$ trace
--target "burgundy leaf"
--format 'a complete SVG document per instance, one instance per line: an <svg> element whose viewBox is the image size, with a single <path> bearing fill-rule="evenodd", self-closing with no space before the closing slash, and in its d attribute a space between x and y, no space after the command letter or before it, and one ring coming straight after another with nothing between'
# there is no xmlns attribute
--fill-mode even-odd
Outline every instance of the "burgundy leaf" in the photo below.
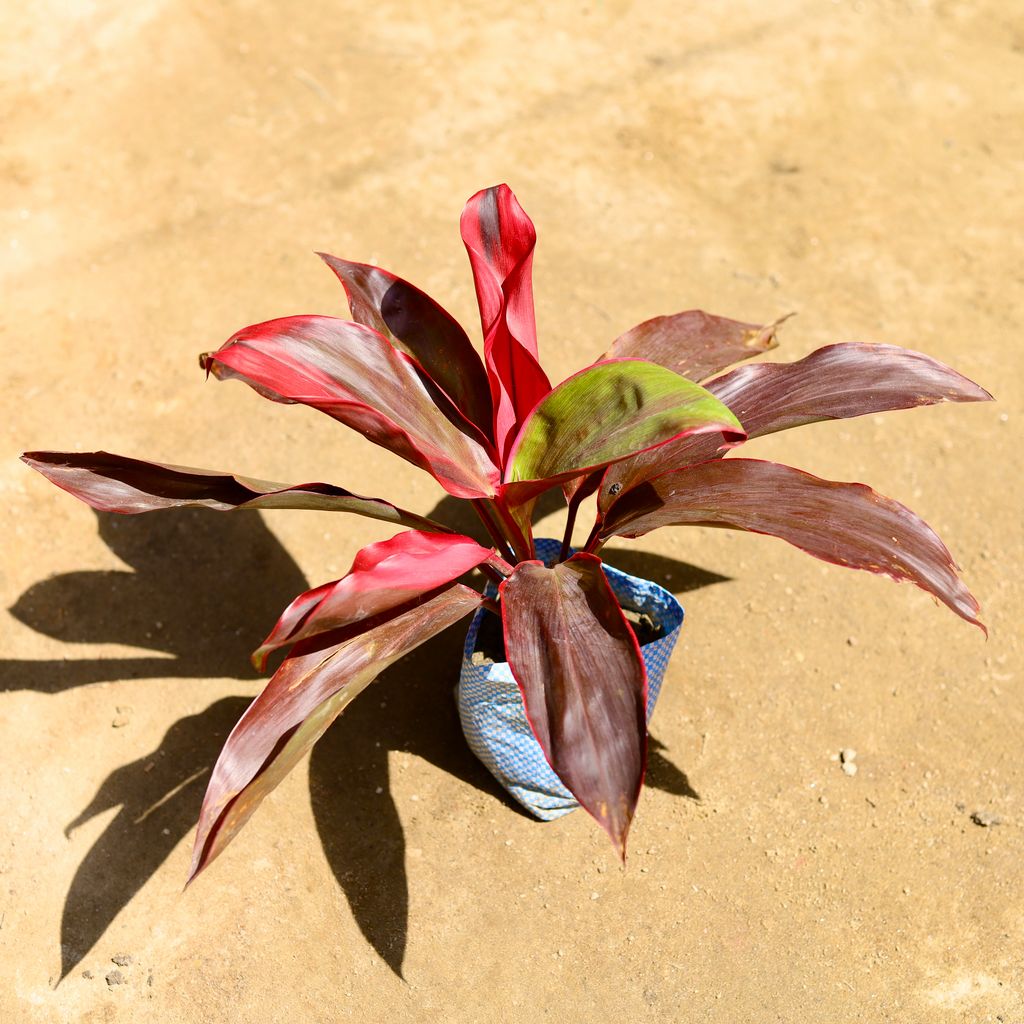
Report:
<svg viewBox="0 0 1024 1024"><path fill-rule="evenodd" d="M342 631L299 644L241 718L227 740L212 773L200 816L189 881L205 868L231 841L268 793L276 787L345 708L382 670L480 605L481 594L456 583L409 608L405 607Z"/></svg>
<svg viewBox="0 0 1024 1024"><path fill-rule="evenodd" d="M22 461L54 483L99 511L133 514L172 507L205 507L218 510L270 508L291 508L348 512L428 531L450 533L448 528L378 498L364 497L330 484L310 483L287 486L224 473L148 462L102 452L88 453L32 452L22 454Z"/></svg>
<svg viewBox="0 0 1024 1024"><path fill-rule="evenodd" d="M666 443L639 453L609 466L603 476L597 498L598 517L606 516L619 495L623 495L644 482L666 473L710 460L724 455L736 446L735 439L720 432L687 435L670 440Z"/></svg>
<svg viewBox="0 0 1024 1024"><path fill-rule="evenodd" d="M274 650L388 611L444 584L448 583L493 557L493 552L466 536L408 531L387 540L366 546L358 552L350 570L343 578L313 589L297 597L284 611L270 634L253 655L253 664L261 671L265 668L267 657Z"/></svg>
<svg viewBox="0 0 1024 1024"><path fill-rule="evenodd" d="M793 363L761 363L739 367L704 385L737 416L750 438L822 420L847 418L950 401L961 402L992 400L989 393L949 367L924 354L896 346L847 343L824 347ZM646 479L712 459L724 453L712 435L701 435L674 441L610 468L604 480L598 500L599 509L606 513L613 500L612 487L621 494Z"/></svg>
<svg viewBox="0 0 1024 1024"><path fill-rule="evenodd" d="M451 315L426 294L402 279L378 267L344 260L324 253L317 253L344 284L353 320L376 331L415 359L434 382L443 389L465 415L488 437L493 429L493 417L487 376L483 364L464 330Z"/></svg>
<svg viewBox="0 0 1024 1024"><path fill-rule="evenodd" d="M992 395L948 366L922 353L892 345L847 343L823 347L793 363L765 363L740 367L704 385L736 414L750 438L822 420L844 418L946 402L991 401Z"/></svg>
<svg viewBox="0 0 1024 1024"><path fill-rule="evenodd" d="M549 569L538 562L522 562L500 588L507 658L522 694L530 726L553 770L581 804L604 827L624 860L627 835L640 792L646 760L646 671L636 640L595 556L579 554Z"/></svg>
<svg viewBox="0 0 1024 1024"><path fill-rule="evenodd" d="M532 262L536 236L533 225L506 184L480 191L467 202L459 225L473 271L484 340L485 363L489 379L495 419L494 436L498 451L503 461L520 424L531 410L550 388L550 384L538 361L536 331L532 286Z"/></svg>
<svg viewBox="0 0 1024 1024"><path fill-rule="evenodd" d="M934 531L908 508L860 483L831 482L781 464L730 457L659 476L629 491L612 505L600 534L602 540L615 536L636 538L664 525L720 526L778 537L825 561L910 581L932 594L965 620L985 629L978 619L979 605L959 577L952 556Z"/></svg>
<svg viewBox="0 0 1024 1024"><path fill-rule="evenodd" d="M744 323L708 314L700 310L691 310L672 315L655 317L638 325L619 337L601 359L633 357L660 364L695 381L700 381L734 363L763 353L777 346L776 329L785 317L767 326Z"/></svg>
<svg viewBox="0 0 1024 1024"><path fill-rule="evenodd" d="M254 325L235 334L218 351L201 357L203 367L221 379L240 378L270 400L309 405L356 429L373 442L392 451L433 475L451 495L470 498L494 495L499 475L484 437L429 380L423 380L414 361L373 330L353 322L321 316L296 316Z"/></svg>

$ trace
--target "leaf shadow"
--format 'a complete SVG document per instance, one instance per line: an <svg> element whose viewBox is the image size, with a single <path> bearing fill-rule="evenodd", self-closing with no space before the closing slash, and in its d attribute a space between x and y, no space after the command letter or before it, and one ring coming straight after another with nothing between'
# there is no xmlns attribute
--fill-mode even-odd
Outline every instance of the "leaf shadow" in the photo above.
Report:
<svg viewBox="0 0 1024 1024"><path fill-rule="evenodd" d="M31 586L10 609L18 621L47 636L69 643L123 643L154 652L153 656L0 661L0 689L58 694L79 685L130 678L256 678L247 659L284 606L308 585L300 569L255 512L232 515L189 509L136 517L97 513L99 536L133 571L71 571ZM364 937L400 978L409 931L409 898L402 819L390 791L389 754L400 751L417 756L525 815L465 746L452 695L461 656L463 630L458 625L436 637L384 673L366 696L355 702L314 748L309 767L312 808L325 856ZM195 824L209 772L226 735L249 702L247 697L228 697L172 725L157 750L113 771L67 829L69 835L96 815L118 806L119 810L78 866L66 899L61 924L62 978L75 968ZM648 783L689 798L697 798L684 774L659 752L665 748L652 739ZM638 554L650 579L670 574L687 589L724 579L672 560ZM455 529L479 536L478 524L464 503L445 498L431 515Z"/></svg>
<svg viewBox="0 0 1024 1024"><path fill-rule="evenodd" d="M97 682L131 678L214 677L257 679L248 659L287 603L308 586L303 573L256 512L227 515L203 509L180 509L139 516L96 513L99 537L132 571L81 571L52 576L33 585L20 596L9 611L19 622L46 636L69 643L118 643L153 650L154 656L0 661L0 691L25 690L54 693Z"/></svg>
<svg viewBox="0 0 1024 1024"><path fill-rule="evenodd" d="M66 837L95 817L115 807L120 808L78 866L65 900L61 923L61 981L82 961L116 917L131 901L196 823L211 766L224 740L248 704L248 698L230 697L219 700L198 714L182 717L170 727L157 749L113 771L100 786L92 800L65 828Z"/></svg>

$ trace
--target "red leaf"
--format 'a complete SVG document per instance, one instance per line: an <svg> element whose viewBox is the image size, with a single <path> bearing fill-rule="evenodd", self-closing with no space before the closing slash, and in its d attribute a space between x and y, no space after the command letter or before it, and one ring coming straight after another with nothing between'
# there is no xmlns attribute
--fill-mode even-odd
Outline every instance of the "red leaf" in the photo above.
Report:
<svg viewBox="0 0 1024 1024"><path fill-rule="evenodd" d="M190 881L216 857L235 836L268 793L285 777L343 710L382 670L480 605L482 595L456 583L410 608L405 607L367 623L299 644L241 718L227 740L214 768L203 804L193 852Z"/></svg>
<svg viewBox="0 0 1024 1024"><path fill-rule="evenodd" d="M240 378L270 400L309 405L356 429L373 442L392 451L433 475L451 495L470 498L494 495L499 475L489 452L490 445L471 423L460 415L448 399L418 373L416 364L375 331L354 322L319 316L296 316L254 325L235 334L217 352L202 356L201 365L221 379Z"/></svg>
<svg viewBox="0 0 1024 1024"><path fill-rule="evenodd" d="M613 504L599 536L639 537L659 527L673 525L700 525L725 527L779 537L824 561L912 582L933 595L966 620L985 629L978 619L979 605L959 577L952 556L931 528L906 507L862 484L828 481L781 464L729 457L659 476L629 491Z"/></svg>
<svg viewBox="0 0 1024 1024"><path fill-rule="evenodd" d="M640 792L646 760L646 671L636 640L604 576L599 558L579 553L550 569L537 562L522 562L500 588L507 658L522 694L530 726L553 770L581 804L604 827L624 860L627 835Z"/></svg>
<svg viewBox="0 0 1024 1024"><path fill-rule="evenodd" d="M423 292L393 274L374 266L348 261L323 253L318 254L333 271L345 287L352 316L355 321L376 331L418 361L428 375L455 403L458 407L486 436L490 436L493 426L493 415L486 372L466 333L450 314Z"/></svg>
<svg viewBox="0 0 1024 1024"><path fill-rule="evenodd" d="M284 611L271 633L253 655L253 664L261 671L265 668L267 657L274 650L388 611L455 579L492 557L494 553L467 536L406 531L388 540L369 545L358 552L350 570L343 578L313 589L297 597Z"/></svg>
<svg viewBox="0 0 1024 1024"><path fill-rule="evenodd" d="M533 225L506 184L482 190L469 200L462 214L460 227L473 272L484 340L485 363L489 379L495 419L494 436L498 451L503 461L519 427L529 412L551 387L538 361L536 331L532 286L532 261L536 235Z"/></svg>
<svg viewBox="0 0 1024 1024"><path fill-rule="evenodd" d="M331 484L311 483L288 486L217 472L148 462L102 452L85 453L29 452L21 456L21 460L55 484L99 511L133 514L173 507L205 507L217 510L272 508L290 508L348 512L428 531L450 533L449 529L379 498L363 497Z"/></svg>
<svg viewBox="0 0 1024 1024"><path fill-rule="evenodd" d="M777 346L775 332L782 320L766 326L745 323L707 314L700 310L691 310L672 315L655 317L638 325L619 337L601 359L632 357L660 364L695 381L700 381L734 363L761 354Z"/></svg>
<svg viewBox="0 0 1024 1024"><path fill-rule="evenodd" d="M952 401L961 402L992 400L989 393L949 367L924 354L896 346L847 343L824 347L793 363L764 363L741 366L704 385L738 417L750 438L823 420L844 418ZM598 501L599 509L605 513L614 499L612 488L621 494L647 479L724 455L714 437L705 434L673 442L611 467L604 479Z"/></svg>

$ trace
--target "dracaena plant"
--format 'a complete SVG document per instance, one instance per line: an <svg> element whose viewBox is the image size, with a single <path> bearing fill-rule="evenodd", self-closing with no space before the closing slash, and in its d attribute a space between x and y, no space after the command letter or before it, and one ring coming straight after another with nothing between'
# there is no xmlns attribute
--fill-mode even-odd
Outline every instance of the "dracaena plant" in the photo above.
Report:
<svg viewBox="0 0 1024 1024"><path fill-rule="evenodd" d="M860 484L827 481L781 464L735 457L731 451L748 438L818 421L951 401L986 401L989 393L927 355L887 345L836 344L791 363L750 364L721 372L776 346L775 329L690 311L649 320L621 335L597 361L553 387L539 364L531 276L536 231L510 190L502 184L471 197L460 220L481 314L483 359L461 326L429 296L385 270L320 254L347 291L352 320L303 314L242 329L200 362L209 375L242 381L270 400L311 406L431 474L448 494L471 502L493 542L491 548L392 503L325 483L282 484L98 453L29 452L25 462L96 509L129 514L182 505L219 509L296 508L349 512L390 522L405 531L359 551L348 574L296 597L253 656L261 669L272 652L285 649L282 663L232 731L214 768L199 820L190 878L220 854L261 802L352 700L387 666L483 604L501 617L506 652L531 728L552 768L583 807L602 825L623 857L646 763L646 675L638 643L606 581L598 552L610 537L636 538L664 525L710 525L776 536L823 560L911 581L978 626L978 608L941 540L914 512ZM550 567L535 559L530 517L539 494L561 486L569 504L561 557ZM596 494L596 518L584 549L570 555L569 540L581 501ZM478 568L498 586L494 600L458 580Z"/></svg>

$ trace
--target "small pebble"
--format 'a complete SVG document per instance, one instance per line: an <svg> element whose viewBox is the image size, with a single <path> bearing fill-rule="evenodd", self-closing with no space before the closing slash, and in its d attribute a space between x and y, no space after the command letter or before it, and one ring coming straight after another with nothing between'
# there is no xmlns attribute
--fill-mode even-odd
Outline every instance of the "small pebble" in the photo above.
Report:
<svg viewBox="0 0 1024 1024"><path fill-rule="evenodd" d="M83 970L81 976L86 979L93 979L93 972L90 970Z"/></svg>
<svg viewBox="0 0 1024 1024"><path fill-rule="evenodd" d="M854 776L857 772L857 765L851 761L844 761L841 766L844 773L849 776Z"/></svg>
<svg viewBox="0 0 1024 1024"><path fill-rule="evenodd" d="M976 825L983 827L990 827L1002 824L1002 817L984 809L979 809L972 812L971 819Z"/></svg>
<svg viewBox="0 0 1024 1024"><path fill-rule="evenodd" d="M133 959L130 955L124 954L120 954L111 958L112 963L119 967L125 967L133 963Z"/></svg>
<svg viewBox="0 0 1024 1024"><path fill-rule="evenodd" d="M118 986L124 984L127 980L124 975L120 970L115 969L107 974L105 977L106 984L110 987Z"/></svg>
<svg viewBox="0 0 1024 1024"><path fill-rule="evenodd" d="M600 894L597 892L592 892L590 897L592 901L596 901L600 898Z"/></svg>
<svg viewBox="0 0 1024 1024"><path fill-rule="evenodd" d="M840 759L844 764L846 763L855 761L857 757L857 751L851 748L845 748L840 751Z"/></svg>
<svg viewBox="0 0 1024 1024"><path fill-rule="evenodd" d="M129 707L123 707L119 706L115 708L116 714L111 723L112 728L118 729L124 727L130 723L133 708Z"/></svg>

